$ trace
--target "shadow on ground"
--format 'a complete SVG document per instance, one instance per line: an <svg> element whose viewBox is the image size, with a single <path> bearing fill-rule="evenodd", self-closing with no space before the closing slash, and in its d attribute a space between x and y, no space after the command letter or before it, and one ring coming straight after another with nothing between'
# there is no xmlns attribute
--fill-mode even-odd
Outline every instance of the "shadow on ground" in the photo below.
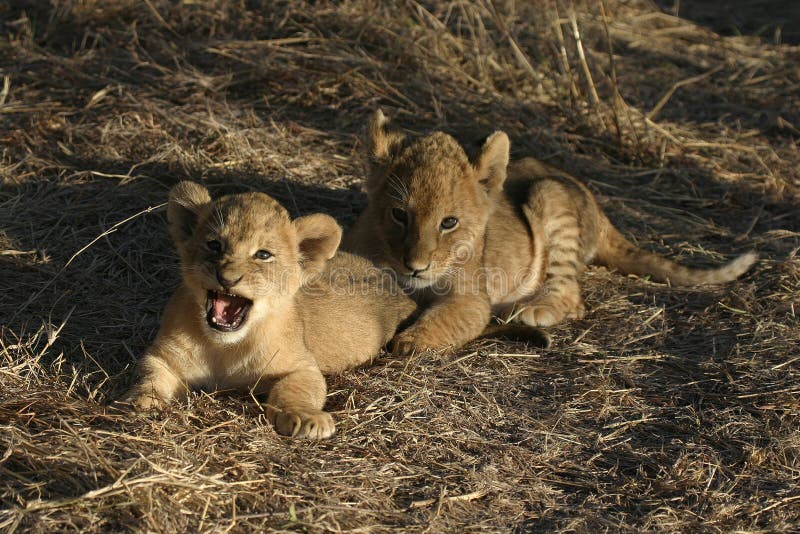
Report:
<svg viewBox="0 0 800 534"><path fill-rule="evenodd" d="M755 35L767 41L791 44L800 44L800 29L797 24L800 20L800 5L792 0L764 0L757 2L746 0L739 0L722 2L711 0L694 0L682 2L678 0L656 0L656 4L666 12L705 26L723 35Z"/></svg>

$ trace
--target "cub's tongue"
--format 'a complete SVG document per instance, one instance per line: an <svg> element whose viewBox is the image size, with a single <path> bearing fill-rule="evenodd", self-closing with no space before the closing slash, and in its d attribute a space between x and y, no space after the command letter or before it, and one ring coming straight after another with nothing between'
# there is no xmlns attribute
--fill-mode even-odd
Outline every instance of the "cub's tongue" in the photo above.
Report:
<svg viewBox="0 0 800 534"><path fill-rule="evenodd" d="M211 298L212 312L212 316L216 323L223 325L232 325L239 319L249 302L248 299L231 295L219 293L215 293Z"/></svg>

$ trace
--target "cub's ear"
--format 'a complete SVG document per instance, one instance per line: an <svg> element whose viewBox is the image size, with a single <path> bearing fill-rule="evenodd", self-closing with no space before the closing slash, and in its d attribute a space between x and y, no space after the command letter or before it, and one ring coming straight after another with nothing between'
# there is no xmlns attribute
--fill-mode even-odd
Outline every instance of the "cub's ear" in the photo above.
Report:
<svg viewBox="0 0 800 534"><path fill-rule="evenodd" d="M207 189L196 183L188 181L181 181L170 190L167 211L167 217L170 234L175 243L180 246L192 236L198 221L199 215L208 208L211 202L211 198Z"/></svg>
<svg viewBox="0 0 800 534"><path fill-rule="evenodd" d="M326 261L334 256L340 243L342 235L342 229L332 217L319 213L297 218L292 222L297 234L302 268L307 272L318 272L322 269Z"/></svg>
<svg viewBox="0 0 800 534"><path fill-rule="evenodd" d="M402 147L406 135L399 132L387 132L386 125L389 121L379 108L372 115L367 126L366 144L369 167L368 177L366 185L368 192L373 191L380 183L386 169Z"/></svg>
<svg viewBox="0 0 800 534"><path fill-rule="evenodd" d="M482 147L481 151L473 165L475 169L477 178L485 187L487 191L490 195L500 191L506 178L509 160L510 142L507 134L501 131L496 131L487 138Z"/></svg>

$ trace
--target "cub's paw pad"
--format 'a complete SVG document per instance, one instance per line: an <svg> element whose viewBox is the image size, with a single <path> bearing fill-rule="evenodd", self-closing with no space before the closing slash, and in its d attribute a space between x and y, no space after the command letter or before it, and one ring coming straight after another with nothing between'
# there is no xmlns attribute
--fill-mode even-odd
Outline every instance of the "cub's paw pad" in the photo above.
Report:
<svg viewBox="0 0 800 534"><path fill-rule="evenodd" d="M295 438L301 438L319 440L331 437L335 432L335 425L332 417L329 413L322 411L313 412L289 410L266 406L267 417L278 433Z"/></svg>

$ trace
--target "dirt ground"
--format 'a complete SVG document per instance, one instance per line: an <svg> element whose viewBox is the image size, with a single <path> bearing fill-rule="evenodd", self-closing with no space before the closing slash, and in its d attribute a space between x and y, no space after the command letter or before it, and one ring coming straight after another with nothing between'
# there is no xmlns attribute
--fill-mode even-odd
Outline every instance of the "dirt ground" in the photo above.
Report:
<svg viewBox="0 0 800 534"><path fill-rule="evenodd" d="M731 21L753 19L736 5L702 10L643 0L379 2L81 0L44 2L12 0L0 3L0 531L124 531L594 532L601 531L775 532L800 530L800 151L800 47L792 45L798 22L791 9L769 8L789 19L731 32ZM734 284L702 291L674 288L592 267L583 278L587 317L551 329L556 343L547 351L504 341L475 342L454 355L422 354L402 361L384 355L372 366L330 378L328 404L339 426L335 438L317 444L276 436L258 404L243 396L199 394L161 414L129 414L107 406L129 383L135 360L154 336L165 301L178 282L178 259L167 237L163 207L169 187L183 178L202 182L215 193L255 190L271 193L297 215L324 210L348 226L364 203L361 133L369 113L379 105L398 126L417 133L440 127L468 142L501 128L510 134L514 156L532 154L580 176L599 196L612 221L639 245L693 265L709 266L754 248L762 257L753 270Z"/></svg>

